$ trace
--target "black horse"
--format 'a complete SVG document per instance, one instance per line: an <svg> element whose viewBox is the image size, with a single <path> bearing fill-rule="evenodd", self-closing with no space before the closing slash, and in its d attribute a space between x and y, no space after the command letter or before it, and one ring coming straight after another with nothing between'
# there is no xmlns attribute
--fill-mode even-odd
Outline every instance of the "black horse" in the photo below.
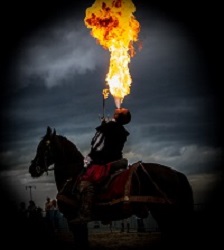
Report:
<svg viewBox="0 0 224 250"><path fill-rule="evenodd" d="M130 216L135 215L141 218L147 218L149 211L157 222L164 239L178 239L185 234L188 229L193 210L193 196L191 187L185 175L169 167L154 163L149 163L138 162L129 166L124 170L110 178L98 192L93 211L93 220L107 222L129 218ZM38 144L36 155L29 167L29 171L32 177L39 177L45 172L49 172L49 166L54 165L54 172L55 180L58 192L57 198L58 198L59 209L67 219L74 236L76 243L87 246L88 242L88 229L87 224L74 225L70 225L69 221L76 214L79 204L78 200L74 199L68 201L61 199L61 193L65 192L66 188L69 189L69 183L74 185L74 181L78 179L79 175L83 173L84 167L84 157L74 144L65 137L57 134L49 126L46 133ZM72 178L73 182L69 182Z"/></svg>

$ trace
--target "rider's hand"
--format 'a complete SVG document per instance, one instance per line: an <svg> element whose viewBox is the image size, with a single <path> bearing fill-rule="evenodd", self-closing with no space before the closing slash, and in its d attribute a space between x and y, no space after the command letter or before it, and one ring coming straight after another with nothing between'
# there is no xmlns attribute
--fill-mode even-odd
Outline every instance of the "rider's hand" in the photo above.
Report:
<svg viewBox="0 0 224 250"><path fill-rule="evenodd" d="M91 157L88 155L84 158L84 167L87 168L90 164L92 161Z"/></svg>

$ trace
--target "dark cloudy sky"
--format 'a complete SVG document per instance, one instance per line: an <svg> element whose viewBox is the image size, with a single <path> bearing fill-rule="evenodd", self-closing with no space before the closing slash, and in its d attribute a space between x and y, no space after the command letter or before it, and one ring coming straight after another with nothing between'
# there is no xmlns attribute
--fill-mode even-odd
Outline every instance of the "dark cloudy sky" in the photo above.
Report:
<svg viewBox="0 0 224 250"><path fill-rule="evenodd" d="M35 157L36 148L48 125L56 129L57 133L65 136L76 144L85 156L90 148L90 141L99 123L99 116L102 112L102 90L105 86L105 79L109 64L110 53L98 45L84 24L85 11L94 1L81 2L72 1L48 1L47 5L42 1L21 2L12 5L5 5L4 10L7 15L1 18L2 45L1 68L1 113L0 150L1 170L0 174L1 184L4 190L10 190L10 199L20 202L29 200L29 193L25 187L31 184L37 188L33 190L33 197L39 206L43 206L47 195L53 197L57 193L52 173L33 180L28 173L29 162ZM151 3L141 0L135 0L136 10L135 15L141 26L139 38L143 48L131 59L130 72L133 80L130 95L125 98L122 106L131 109L132 121L127 125L130 135L124 149L124 156L132 163L141 160L145 162L154 162L167 165L186 174L193 188L196 203L207 202L223 180L223 133L222 129L223 101L223 90L220 80L220 39L221 35L219 9L217 5L199 4L187 2ZM106 115L112 116L115 106L111 95L106 104Z"/></svg>

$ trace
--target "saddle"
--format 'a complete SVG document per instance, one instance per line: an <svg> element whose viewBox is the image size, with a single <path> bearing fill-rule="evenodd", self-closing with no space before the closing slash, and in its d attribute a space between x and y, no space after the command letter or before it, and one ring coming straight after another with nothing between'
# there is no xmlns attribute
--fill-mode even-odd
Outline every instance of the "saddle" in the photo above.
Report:
<svg viewBox="0 0 224 250"><path fill-rule="evenodd" d="M132 216L133 214L140 218L148 218L149 206L158 205L167 205L169 206L174 204L174 201L168 197L166 193L158 181L149 172L141 162L138 162L119 172L113 174L107 182L100 190L100 191L96 196L94 214L96 220L100 220L106 222L106 223L112 220L118 220Z"/></svg>
<svg viewBox="0 0 224 250"><path fill-rule="evenodd" d="M110 163L105 166L103 165L97 165L95 168L98 173L97 174L97 175L93 173L93 176L94 182L97 188L97 192L96 197L100 193L105 193L107 189L107 188L114 179L124 171L127 170L128 166L128 162L126 158L123 158L123 159L116 161ZM62 189L58 192L57 197L56 197L59 205L59 207L61 203L64 207L65 204L72 207L77 207L77 203L79 199L80 195L78 186L79 186L80 181L85 173L75 178L71 178L67 180Z"/></svg>
<svg viewBox="0 0 224 250"><path fill-rule="evenodd" d="M154 178L150 175L141 162L138 162L123 169L119 168L111 172L112 173L107 180L98 187L95 196L94 213L96 217L106 221L110 218L118 219L125 215L126 217L131 216L133 209L140 218L144 218L148 216L147 204L172 204L172 202L162 190L161 187ZM79 194L76 187L77 184L73 180L66 183L63 190L57 195L58 203L60 210L60 203L73 208L78 208L79 204Z"/></svg>
<svg viewBox="0 0 224 250"><path fill-rule="evenodd" d="M126 169L118 171L113 173L107 181L101 188L99 192L96 197L97 197L96 201L98 205L113 205L122 202L149 202L147 201L154 202L158 202L160 198L165 195L161 193L160 189L157 185L152 179L148 172L145 169L141 162L137 162ZM161 199L161 201L164 202L164 199ZM155 194L157 197L155 200Z"/></svg>

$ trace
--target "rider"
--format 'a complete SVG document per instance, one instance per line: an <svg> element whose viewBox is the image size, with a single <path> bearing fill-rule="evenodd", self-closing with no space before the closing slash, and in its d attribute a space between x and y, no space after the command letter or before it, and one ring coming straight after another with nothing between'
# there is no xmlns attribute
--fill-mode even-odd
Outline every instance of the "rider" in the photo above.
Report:
<svg viewBox="0 0 224 250"><path fill-rule="evenodd" d="M80 211L77 218L71 221L71 223L84 223L90 221L92 218L92 207L95 194L95 189L96 185L102 183L111 173L117 169L120 169L127 166L127 160L123 159L123 155L122 151L125 143L130 133L125 129L123 125L128 124L131 120L131 114L129 110L124 108L117 108L114 112L113 119L106 121L104 118L101 125L96 128L96 132L91 142L91 148L90 152L86 157L84 161L86 168L85 173L81 176L80 181L79 190L81 194L81 202Z"/></svg>

